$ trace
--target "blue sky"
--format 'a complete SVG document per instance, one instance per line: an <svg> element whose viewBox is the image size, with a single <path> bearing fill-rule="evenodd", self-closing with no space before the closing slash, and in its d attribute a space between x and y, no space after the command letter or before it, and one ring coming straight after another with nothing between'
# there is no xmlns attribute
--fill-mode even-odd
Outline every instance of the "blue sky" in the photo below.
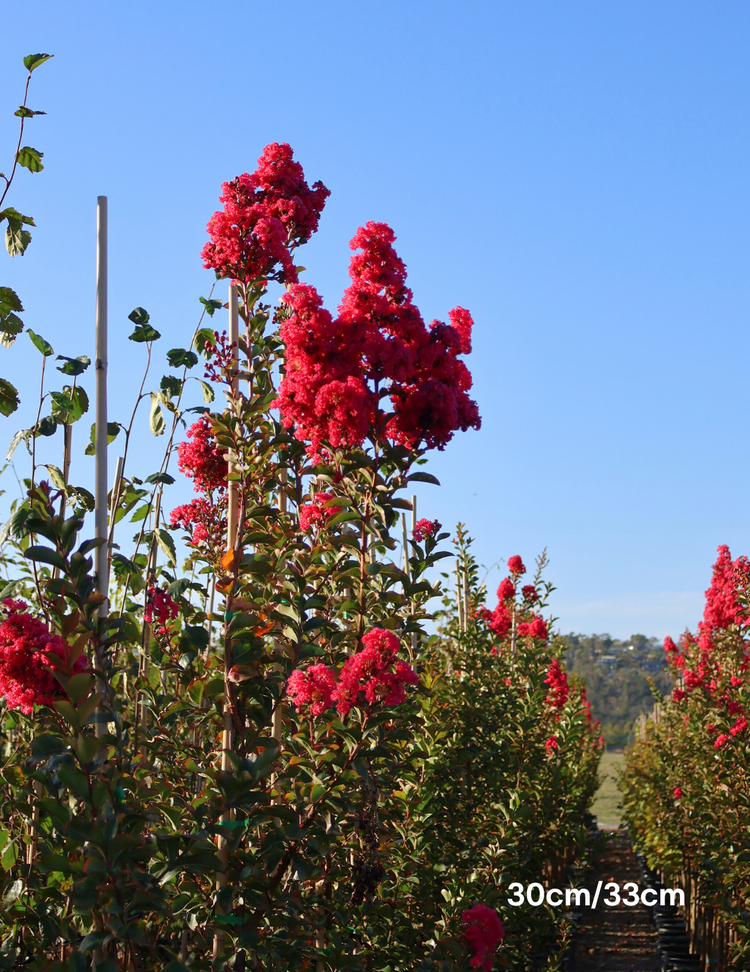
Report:
<svg viewBox="0 0 750 972"><path fill-rule="evenodd" d="M740 2L445 2L185 2L111 4L42 1L6 9L0 68L0 154L11 157L26 54L43 50L56 56L35 73L29 105L49 113L29 123L27 142L45 153L43 174L21 173L8 200L39 223L26 257L2 259L2 279L24 299L27 323L66 355L93 354L95 201L98 193L110 196L111 417L129 415L141 352L127 340L129 310L144 305L164 337L162 351L186 343L213 278L198 257L222 181L252 168L266 142L289 141L311 180L322 179L332 192L318 235L303 254L307 275L334 308L347 281L348 239L369 218L392 224L417 302L428 321L459 304L472 310L476 324L472 369L483 429L457 437L430 465L444 486L421 491L419 511L450 526L461 519L476 538L476 553L487 566L518 552L529 563L546 545L556 591L552 605L562 630L673 635L697 622L718 543L728 543L734 555L750 552L746 410L748 342L750 7ZM24 335L3 359L26 404L20 419L5 420L7 441L20 424L31 425L39 358ZM144 432L138 444L145 474L159 450ZM79 460L75 479L87 480L91 460Z"/></svg>

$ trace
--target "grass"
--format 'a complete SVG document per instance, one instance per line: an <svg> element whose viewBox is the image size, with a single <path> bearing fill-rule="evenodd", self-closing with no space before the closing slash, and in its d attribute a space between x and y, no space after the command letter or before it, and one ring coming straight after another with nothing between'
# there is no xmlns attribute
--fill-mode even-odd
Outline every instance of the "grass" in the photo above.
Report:
<svg viewBox="0 0 750 972"><path fill-rule="evenodd" d="M599 773L602 781L595 797L591 812L597 816L599 825L606 825L617 826L621 823L622 815L620 804L621 796L616 777L617 771L623 769L624 755L620 752L605 752L602 756Z"/></svg>

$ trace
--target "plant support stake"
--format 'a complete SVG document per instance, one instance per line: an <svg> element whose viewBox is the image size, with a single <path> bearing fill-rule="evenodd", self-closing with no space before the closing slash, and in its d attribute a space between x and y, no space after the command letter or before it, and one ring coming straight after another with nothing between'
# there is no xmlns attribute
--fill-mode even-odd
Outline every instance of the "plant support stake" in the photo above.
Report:
<svg viewBox="0 0 750 972"><path fill-rule="evenodd" d="M101 633L108 613L108 540L107 519L108 514L107 489L107 354L108 300L107 285L108 281L107 248L108 226L108 201L106 196L98 196L97 201L96 299L96 351L95 366L96 388L95 455L95 537L101 541L95 552L97 591L104 598L98 610ZM107 728L105 713L100 704L95 713L95 728L98 736L104 735ZM106 688L100 675L98 690L104 697ZM103 666L106 662L104 654L98 651L98 666Z"/></svg>

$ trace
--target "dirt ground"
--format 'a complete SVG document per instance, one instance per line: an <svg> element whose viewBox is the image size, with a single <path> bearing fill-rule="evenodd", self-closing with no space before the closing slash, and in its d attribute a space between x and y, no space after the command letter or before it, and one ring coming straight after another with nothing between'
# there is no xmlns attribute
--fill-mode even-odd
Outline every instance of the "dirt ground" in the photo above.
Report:
<svg viewBox="0 0 750 972"><path fill-rule="evenodd" d="M659 963L656 948L656 931L646 911L640 904L634 908L623 905L608 907L601 904L605 894L603 889L596 910L584 910L584 916L579 926L575 955L575 969L579 972L659 972ZM607 844L593 873L587 881L587 885L593 893L598 881L618 883L621 887L628 881L639 883L637 865L626 834L619 831L611 831Z"/></svg>

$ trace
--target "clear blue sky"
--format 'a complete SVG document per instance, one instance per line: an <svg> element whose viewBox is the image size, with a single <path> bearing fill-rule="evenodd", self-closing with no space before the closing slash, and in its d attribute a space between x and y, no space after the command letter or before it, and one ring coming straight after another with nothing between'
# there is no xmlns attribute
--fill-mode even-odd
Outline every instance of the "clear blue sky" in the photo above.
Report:
<svg viewBox="0 0 750 972"><path fill-rule="evenodd" d="M459 436L430 466L444 486L421 491L420 514L467 523L486 565L519 552L528 563L546 545L557 590L552 606L563 630L672 635L697 622L718 543L728 543L734 555L750 552L747 390L750 221L750 7L742 1L465 2L370 2L178 2L112 4L42 1L5 5L0 73L0 152L8 159L15 144L15 110L24 81L23 55L42 50L56 55L34 75L30 106L49 112L29 125L27 142L45 152L45 172L20 175L9 202L38 220L33 244L24 258L0 257L2 283L14 286L25 301L27 323L67 355L93 354L95 199L110 196L112 418L128 414L141 353L127 338L129 310L142 304L164 335L163 350L186 343L213 278L198 259L222 180L251 169L267 141L289 141L311 180L322 179L332 192L318 235L305 251L306 276L334 308L347 281L348 240L365 220L385 220L394 227L417 302L428 321L458 304L471 308L476 324L472 367L483 430ZM27 408L5 422L7 441L20 424L30 425L39 357L22 335L0 370L20 385ZM152 442L146 434L140 441L145 474ZM81 459L77 476L90 476Z"/></svg>

